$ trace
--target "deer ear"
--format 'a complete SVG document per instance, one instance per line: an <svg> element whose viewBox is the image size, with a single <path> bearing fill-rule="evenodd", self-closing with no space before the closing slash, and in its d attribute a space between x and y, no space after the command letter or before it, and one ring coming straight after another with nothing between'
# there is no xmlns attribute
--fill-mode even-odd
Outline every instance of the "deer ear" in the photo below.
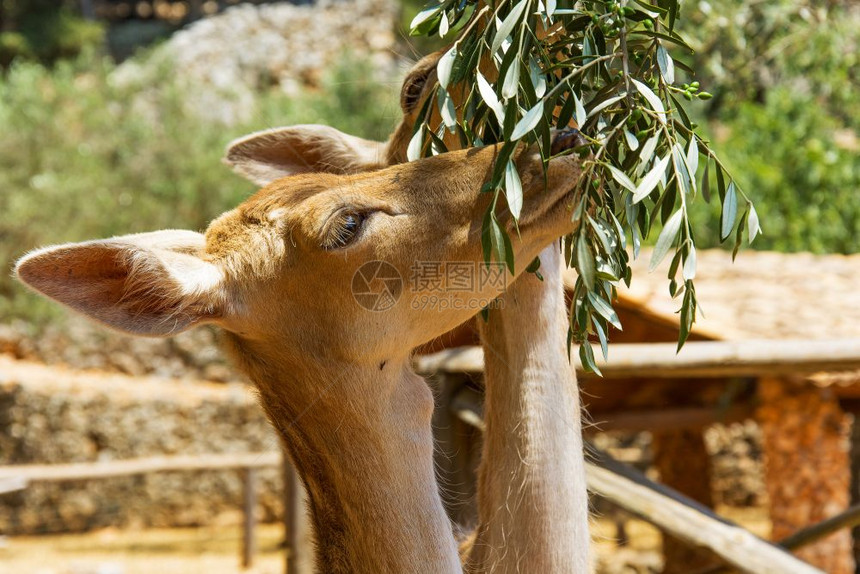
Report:
<svg viewBox="0 0 860 574"><path fill-rule="evenodd" d="M25 256L17 263L15 271L18 279L36 291L110 327L132 334L148 336L165 336L177 334L197 324L218 319L223 305L221 269L197 256L203 251L204 239L201 234L188 231L162 231L117 237L105 240L60 245L37 250Z"/></svg>
<svg viewBox="0 0 860 574"><path fill-rule="evenodd" d="M234 141L228 145L224 161L238 173L258 185L265 185L284 176L312 172L323 172L343 174L371 171L386 166L387 144L363 139L343 133L331 127L320 125L298 125L254 133Z"/></svg>

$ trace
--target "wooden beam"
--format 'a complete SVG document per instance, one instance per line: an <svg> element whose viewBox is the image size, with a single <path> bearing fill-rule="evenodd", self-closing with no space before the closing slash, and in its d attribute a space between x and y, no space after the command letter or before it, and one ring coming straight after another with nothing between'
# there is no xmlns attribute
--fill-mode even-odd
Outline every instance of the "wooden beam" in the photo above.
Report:
<svg viewBox="0 0 860 574"><path fill-rule="evenodd" d="M606 379L647 377L652 378L699 378L748 377L762 375L792 375L825 371L840 371L860 369L860 339L842 340L754 340L727 342L723 341L690 342L677 354L675 343L634 344L618 344L609 346L609 361L603 360L599 347L593 346L597 364ZM460 347L425 356L417 356L414 361L417 372L424 374L442 371L448 372L481 373L484 367L483 353L480 347ZM573 360L578 374L585 375L577 355Z"/></svg>
<svg viewBox="0 0 860 574"><path fill-rule="evenodd" d="M751 419L755 409L748 405L735 405L727 408L713 407L691 407L641 411L621 411L608 413L605 420L601 419L592 422L583 429L586 434L601 432L621 430L637 430L662 431L684 429L700 429L717 423L724 424Z"/></svg>
<svg viewBox="0 0 860 574"><path fill-rule="evenodd" d="M652 481L640 472L613 459L590 444L587 445L586 478L588 489L643 520L691 545L709 549L727 563L744 572L759 574L781 574L789 571L795 574L821 574L821 571L799 560L784 549L758 537L741 527L721 517L706 507L666 486ZM472 418L480 420L480 407L465 397L458 396L459 410L468 412L473 416L462 419L468 422ZM475 427L483 428L482 422Z"/></svg>
<svg viewBox="0 0 860 574"><path fill-rule="evenodd" d="M789 536L778 541L778 545L791 550L797 549L822 539L844 528L850 528L860 525L860 505L854 505L841 513L808 527L802 529ZM721 565L698 571L694 574L728 574L731 570Z"/></svg>
<svg viewBox="0 0 860 574"><path fill-rule="evenodd" d="M0 482L9 479L17 479L27 481L52 482L101 478L132 475L166 471L185 471L275 467L280 464L281 456L280 452L262 452L260 453L232 453L196 455L161 456L115 461L38 465L10 465L0 467Z"/></svg>
<svg viewBox="0 0 860 574"><path fill-rule="evenodd" d="M586 463L586 474L589 490L683 541L695 546L708 548L729 564L741 571L758 574L782 574L788 572L795 574L821 574L820 570L798 559L785 550L718 516L709 509L666 487L649 480L636 470L613 460L599 451L595 451L593 462Z"/></svg>

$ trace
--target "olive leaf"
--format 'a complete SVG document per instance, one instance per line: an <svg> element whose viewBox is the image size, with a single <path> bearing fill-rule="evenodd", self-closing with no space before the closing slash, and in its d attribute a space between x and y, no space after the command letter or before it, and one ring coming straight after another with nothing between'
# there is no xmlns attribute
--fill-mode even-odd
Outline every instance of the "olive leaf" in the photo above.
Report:
<svg viewBox="0 0 860 574"><path fill-rule="evenodd" d="M573 183L577 199L571 216L574 232L565 239L564 256L579 274L571 294L569 342L580 344L580 357L586 369L598 372L588 337L597 337L606 355L610 325L621 327L612 303L621 280L629 285L632 278L628 240L635 259L645 238L659 231L649 265L652 269L672 254L669 277L671 296L681 296L679 348L688 337L698 308L694 282L697 271L697 248L687 206L700 195L710 202L712 169L721 206L719 232L721 241L733 236L735 254L745 232L751 242L761 231L757 212L687 115L680 100L711 97L691 78L679 86L680 77L697 72L671 52L689 53L693 48L675 29L681 0L634 0L628 3L543 0L501 0L489 5L478 0L433 0L412 21L412 34L456 34L455 43L438 59L436 105L424 104L406 154L409 159L445 151L444 131L454 130L462 146L501 143L485 191L494 195L482 225L482 247L487 264L494 259L513 270L513 244L496 211L502 197L515 221L524 210L522 184L513 158L522 145L535 143L548 166L553 129L579 128L589 145L574 151L582 156L582 175Z"/></svg>

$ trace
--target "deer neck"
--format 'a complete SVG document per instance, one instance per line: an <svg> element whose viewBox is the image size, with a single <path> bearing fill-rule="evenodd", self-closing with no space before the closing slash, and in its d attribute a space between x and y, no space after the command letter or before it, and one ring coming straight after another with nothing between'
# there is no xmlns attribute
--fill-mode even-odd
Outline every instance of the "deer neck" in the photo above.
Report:
<svg viewBox="0 0 860 574"><path fill-rule="evenodd" d="M334 574L360 572L462 572L451 525L440 500L432 461L433 443L430 422L434 400L425 382L411 371L408 356L370 364L320 360L310 363L254 348L250 342L233 340L233 353L245 358L242 367L258 387L263 406L282 439L307 490L316 539L318 571Z"/></svg>
<svg viewBox="0 0 860 574"><path fill-rule="evenodd" d="M534 276L524 275L511 285L503 297L504 309L492 312L487 322L481 326L485 355L486 394L485 399L486 427L482 466L479 471L481 497L478 501L481 527L469 563L469 571L513 572L518 571L568 573L588 571L587 493L585 483L579 397L575 373L566 349L568 322L563 289L561 254L556 244L541 252L543 283Z"/></svg>

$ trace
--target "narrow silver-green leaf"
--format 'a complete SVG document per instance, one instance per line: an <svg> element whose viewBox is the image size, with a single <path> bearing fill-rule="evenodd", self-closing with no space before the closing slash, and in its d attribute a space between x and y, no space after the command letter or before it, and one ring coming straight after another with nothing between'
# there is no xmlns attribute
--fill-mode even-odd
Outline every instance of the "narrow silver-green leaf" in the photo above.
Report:
<svg viewBox="0 0 860 574"><path fill-rule="evenodd" d="M422 125L411 138L407 148L407 161L413 161L420 158L423 145L424 133L424 126Z"/></svg>
<svg viewBox="0 0 860 574"><path fill-rule="evenodd" d="M515 219L519 219L523 203L523 194L521 181L513 161L509 159L506 165L505 172L505 194L510 211L512 215Z"/></svg>
<svg viewBox="0 0 860 574"><path fill-rule="evenodd" d="M633 202L637 203L649 195L653 190L664 174L669 163L670 155L668 154L656 162L654 166L645 176L641 181L635 190L633 196Z"/></svg>
<svg viewBox="0 0 860 574"><path fill-rule="evenodd" d="M666 123L666 115L664 105L660 99L648 86L632 77L631 81L636 87L639 92L646 100L655 112L657 112L657 116L659 121L664 124Z"/></svg>
<svg viewBox="0 0 860 574"><path fill-rule="evenodd" d="M587 296L593 307L601 316L618 329L622 331L622 325L616 313L609 303L604 300L593 292L589 292Z"/></svg>
<svg viewBox="0 0 860 574"><path fill-rule="evenodd" d="M580 98L576 94L572 92L571 95L573 96L575 104L575 116L577 127L581 129L585 123L587 119L587 115L583 104Z"/></svg>
<svg viewBox="0 0 860 574"><path fill-rule="evenodd" d="M761 233L761 230L758 216L754 206L750 203L750 210L748 218L748 225L749 243L751 244L759 233Z"/></svg>
<svg viewBox="0 0 860 574"><path fill-rule="evenodd" d="M721 218L721 230L720 237L723 241L731 235L737 215L737 196L735 182L731 181L728 186L723 203Z"/></svg>
<svg viewBox="0 0 860 574"><path fill-rule="evenodd" d="M597 334L599 339L604 360L608 360L608 340L604 329L597 320L593 320L592 324Z"/></svg>
<svg viewBox="0 0 860 574"><path fill-rule="evenodd" d="M671 57L662 45L658 43L657 50L657 59L659 68L662 76L666 83L673 84L675 75L674 72L674 63Z"/></svg>
<svg viewBox="0 0 860 574"><path fill-rule="evenodd" d="M504 40L510 35L520 18L528 3L528 0L520 0L511 10L508 15L497 28L491 47L491 53L495 53L499 48Z"/></svg>
<svg viewBox="0 0 860 574"><path fill-rule="evenodd" d="M450 81L452 71L457 55L457 44L455 43L439 60L437 67L437 75L439 83L443 88L447 88Z"/></svg>
<svg viewBox="0 0 860 574"><path fill-rule="evenodd" d="M606 164L612 175L615 180L624 187L630 191L635 193L637 188L636 186L630 178L620 170L612 165Z"/></svg>
<svg viewBox="0 0 860 574"><path fill-rule="evenodd" d="M636 137L629 129L625 128L624 133L625 138L628 148L632 151L636 151L639 147L639 142Z"/></svg>
<svg viewBox="0 0 860 574"><path fill-rule="evenodd" d="M442 9L442 5L437 5L423 10L416 15L413 19L410 24L410 30L413 30L421 24L428 20L432 18Z"/></svg>
<svg viewBox="0 0 860 574"><path fill-rule="evenodd" d="M445 126L452 131L456 128L457 123L456 112L453 101L446 91L442 90L439 90L439 95L437 98L441 117Z"/></svg>
<svg viewBox="0 0 860 574"><path fill-rule="evenodd" d="M515 126L510 139L513 140L517 140L523 137L529 132L535 128L543 116L543 103L539 102L521 118Z"/></svg>
<svg viewBox="0 0 860 574"><path fill-rule="evenodd" d="M698 168L699 158L699 150L697 142L697 139L694 135L691 139L686 155L687 166L689 167L689 172L692 179L695 180L696 173Z"/></svg>
<svg viewBox="0 0 860 574"><path fill-rule="evenodd" d="M447 14L443 13L440 21L440 25L438 33L440 38L444 38L448 33L450 24L448 18Z"/></svg>
<svg viewBox="0 0 860 574"><path fill-rule="evenodd" d="M502 98L506 101L516 95L519 87L520 73L520 65L519 58L515 58L507 70L502 85Z"/></svg>
<svg viewBox="0 0 860 574"><path fill-rule="evenodd" d="M540 67L534 57L530 55L529 60L529 68L530 78L535 91L536 98L541 98L545 94L547 85L544 75Z"/></svg>
<svg viewBox="0 0 860 574"><path fill-rule="evenodd" d="M504 125L505 114L504 109L495 92L489 83L479 71L477 74L477 83L479 92L482 98L487 105L494 113L500 125Z"/></svg>
<svg viewBox="0 0 860 574"><path fill-rule="evenodd" d="M656 242L649 265L649 271L653 271L667 255L679 232L683 217L683 211L678 209L666 222Z"/></svg>
<svg viewBox="0 0 860 574"><path fill-rule="evenodd" d="M622 94L607 99L596 106L588 113L587 118L595 115L604 109L617 102L624 98L626 94Z"/></svg>
<svg viewBox="0 0 860 574"><path fill-rule="evenodd" d="M697 263L696 252L695 246L690 245L690 249L687 257L684 262L682 273L683 279L687 281L695 279Z"/></svg>
<svg viewBox="0 0 860 574"><path fill-rule="evenodd" d="M676 142L672 148L672 158L674 170L681 189L685 195L689 195L694 189L694 181L690 175L690 171L687 165L684 151L680 143Z"/></svg>
<svg viewBox="0 0 860 574"><path fill-rule="evenodd" d="M590 250L587 242L581 235L577 240L577 263L576 267L583 281L588 290L592 290L595 285L595 262L594 257Z"/></svg>

